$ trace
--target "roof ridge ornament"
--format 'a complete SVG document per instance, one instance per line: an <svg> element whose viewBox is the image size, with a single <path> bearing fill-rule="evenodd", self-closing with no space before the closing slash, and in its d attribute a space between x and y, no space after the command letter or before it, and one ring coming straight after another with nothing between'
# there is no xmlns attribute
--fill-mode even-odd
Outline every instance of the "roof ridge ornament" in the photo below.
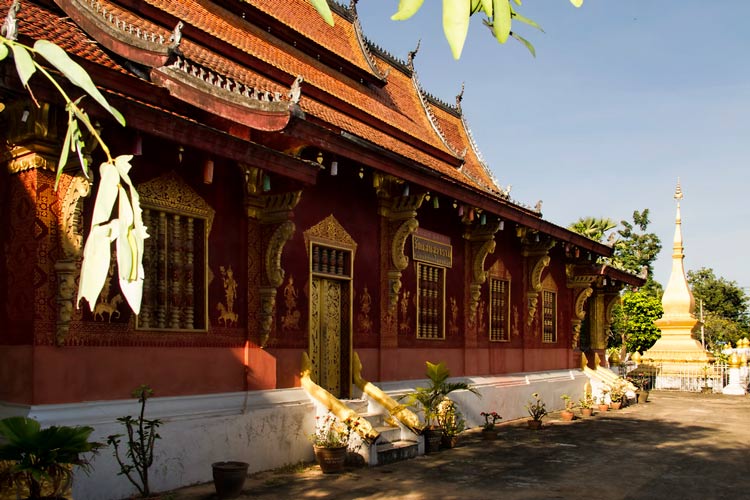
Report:
<svg viewBox="0 0 750 500"><path fill-rule="evenodd" d="M357 41L368 65L375 76L383 82L386 82L390 71L390 66L384 73L378 66L375 58L369 48L368 41L364 35L363 31L356 8L357 0L352 0L348 8L353 18L352 23Z"/></svg>
<svg viewBox="0 0 750 500"><path fill-rule="evenodd" d="M461 102L462 102L465 89L465 80L463 83L462 81L460 93L456 95L456 109L462 114Z"/></svg>
<svg viewBox="0 0 750 500"><path fill-rule="evenodd" d="M301 96L301 85L304 80L303 75L298 75L295 79L290 88L290 92L288 94L290 101L294 104L298 104Z"/></svg>
<svg viewBox="0 0 750 500"><path fill-rule="evenodd" d="M421 43L421 38L420 38L417 43L416 47L413 51L409 51L407 57L407 65L410 70L414 71L414 60L419 51Z"/></svg>
<svg viewBox="0 0 750 500"><path fill-rule="evenodd" d="M13 41L17 40L17 21L16 16L21 8L20 0L14 0L9 9L5 19L0 29L0 33L7 39Z"/></svg>
<svg viewBox="0 0 750 500"><path fill-rule="evenodd" d="M182 29L184 26L184 21L179 21L176 25L172 33L169 38L169 42L171 42L169 46L170 51L177 52L179 51L179 47L181 43L182 37Z"/></svg>

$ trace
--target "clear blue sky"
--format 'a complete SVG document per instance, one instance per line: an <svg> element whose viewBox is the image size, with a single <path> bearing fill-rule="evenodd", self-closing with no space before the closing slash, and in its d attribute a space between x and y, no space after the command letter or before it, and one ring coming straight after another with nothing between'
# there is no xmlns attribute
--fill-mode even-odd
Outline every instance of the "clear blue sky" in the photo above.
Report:
<svg viewBox="0 0 750 500"><path fill-rule="evenodd" d="M357 7L366 37L403 60L421 38L422 44L414 64L424 89L452 104L464 81L466 86L462 108L484 157L503 187L512 184L512 198L531 206L542 198L544 218L565 227L583 215L628 220L634 210L651 209L651 230L660 236L663 247L655 266L655 279L665 286L670 274L675 211L674 190L679 176L685 197L682 204L686 270L712 267L718 275L750 288L750 266L747 259L750 215L750 71L750 0L711 2L694 0L626 1L586 0L579 10L565 0L526 0L518 11L542 25L545 34L520 24L513 28L535 45L538 57L534 58L514 39L501 46L490 35L478 16L473 16L469 35L460 61L454 61L442 32L440 0L427 0L417 15L404 23L389 20L399 4L396 0L360 0Z"/></svg>

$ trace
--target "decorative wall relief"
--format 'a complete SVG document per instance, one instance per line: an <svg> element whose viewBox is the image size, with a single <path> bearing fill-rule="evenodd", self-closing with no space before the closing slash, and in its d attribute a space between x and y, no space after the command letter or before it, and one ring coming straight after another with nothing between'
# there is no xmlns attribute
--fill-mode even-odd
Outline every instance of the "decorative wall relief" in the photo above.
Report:
<svg viewBox="0 0 750 500"><path fill-rule="evenodd" d="M372 300L371 295L369 294L367 286L365 286L359 297L359 311L357 317L357 321L358 331L363 334L368 334L372 333L373 322L370 317Z"/></svg>
<svg viewBox="0 0 750 500"><path fill-rule="evenodd" d="M301 314L298 309L297 301L298 297L298 292L294 284L294 278L290 275L287 280L287 283L283 291L286 311L281 320L281 325L282 331L286 332L299 331L301 326L299 325Z"/></svg>
<svg viewBox="0 0 750 500"><path fill-rule="evenodd" d="M459 332L460 328L458 316L459 314L459 307L457 301L455 297L450 297L449 301L450 305L450 315L448 327L448 331L451 336L457 336Z"/></svg>
<svg viewBox="0 0 750 500"><path fill-rule="evenodd" d="M477 310L477 328L479 332L488 332L487 323L487 314L486 310L487 308L487 304L485 300L480 300Z"/></svg>
<svg viewBox="0 0 750 500"><path fill-rule="evenodd" d="M409 300L411 295L411 291L405 290L400 294L399 305L400 313L399 330L399 334L409 336L412 330L410 325L411 323L411 319L409 316Z"/></svg>
<svg viewBox="0 0 750 500"><path fill-rule="evenodd" d="M234 303L236 299L238 283L234 278L234 274L231 265L227 268L220 266L220 272L226 300L226 305L221 302L217 303L216 309L218 313L217 323L226 327L231 326L237 326L238 320L238 315L234 310Z"/></svg>
<svg viewBox="0 0 750 500"><path fill-rule="evenodd" d="M511 331L512 335L518 337L521 332L519 322L520 324L520 317L517 305L513 305L512 310L512 322Z"/></svg>
<svg viewBox="0 0 750 500"><path fill-rule="evenodd" d="M566 264L566 286L574 291L574 306L573 317L571 321L572 330L571 349L578 349L580 346L581 325L586 315L585 306L588 299L593 293L591 286L597 278L596 270L589 266L584 265Z"/></svg>
<svg viewBox="0 0 750 500"><path fill-rule="evenodd" d="M117 293L113 297L109 298L112 280L115 272L114 267L116 260L112 259L109 266L108 274L96 304L93 310L93 315L94 321L104 321L104 316L106 313L108 322L112 321L113 316L120 317L120 313L117 308L123 301L121 294Z"/></svg>

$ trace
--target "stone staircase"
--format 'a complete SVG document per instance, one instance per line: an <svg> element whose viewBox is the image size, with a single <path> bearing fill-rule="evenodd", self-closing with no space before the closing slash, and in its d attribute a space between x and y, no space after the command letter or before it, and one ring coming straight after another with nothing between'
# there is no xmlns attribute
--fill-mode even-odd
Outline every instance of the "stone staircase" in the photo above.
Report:
<svg viewBox="0 0 750 500"><path fill-rule="evenodd" d="M381 434L375 443L369 444L361 440L358 435L352 434L354 447L362 457L365 463L371 466L388 464L413 458L424 453L424 438L396 422L394 426L387 422L388 415L384 413L382 408L373 401L365 399L343 401L347 406L369 421L373 428Z"/></svg>

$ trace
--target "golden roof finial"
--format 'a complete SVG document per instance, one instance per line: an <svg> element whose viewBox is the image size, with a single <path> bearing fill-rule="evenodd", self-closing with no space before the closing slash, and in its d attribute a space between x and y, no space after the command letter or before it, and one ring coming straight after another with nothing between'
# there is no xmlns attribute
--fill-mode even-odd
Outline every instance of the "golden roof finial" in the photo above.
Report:
<svg viewBox="0 0 750 500"><path fill-rule="evenodd" d="M678 200L678 202L683 198L683 194L681 189L680 180L678 176L677 182L676 191L675 189L674 199Z"/></svg>

